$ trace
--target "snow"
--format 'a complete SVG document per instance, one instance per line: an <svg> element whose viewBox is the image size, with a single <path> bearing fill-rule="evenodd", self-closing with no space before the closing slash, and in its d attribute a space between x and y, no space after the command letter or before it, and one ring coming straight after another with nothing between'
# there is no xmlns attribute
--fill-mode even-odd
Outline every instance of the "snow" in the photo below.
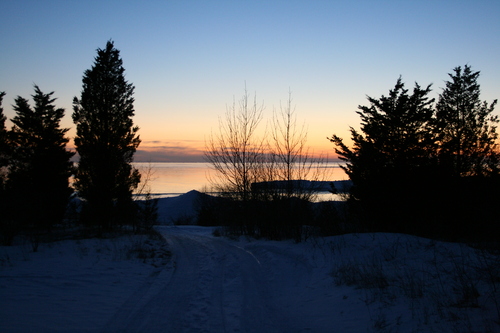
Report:
<svg viewBox="0 0 500 333"><path fill-rule="evenodd" d="M196 214L196 205L197 201L201 200L204 194L195 190L193 190L175 197L159 198L158 201L158 220L160 224L172 224L179 221L186 222L193 222Z"/></svg>
<svg viewBox="0 0 500 333"><path fill-rule="evenodd" d="M497 256L460 244L440 242L408 235L380 233L343 235L331 237L311 238L304 242L255 240L246 238L232 239L213 236L214 227L161 225L156 228L165 240L142 236L125 236L108 239L82 239L40 244L38 252L33 252L29 243L0 248L0 332L489 332L500 332L498 307L499 261ZM176 200L176 208L191 207L191 195Z"/></svg>

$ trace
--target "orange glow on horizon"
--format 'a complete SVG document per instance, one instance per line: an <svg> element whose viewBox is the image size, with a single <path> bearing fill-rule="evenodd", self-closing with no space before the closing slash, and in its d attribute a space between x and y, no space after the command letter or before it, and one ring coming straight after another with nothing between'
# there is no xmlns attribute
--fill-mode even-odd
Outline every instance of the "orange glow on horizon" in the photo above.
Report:
<svg viewBox="0 0 500 333"><path fill-rule="evenodd" d="M169 112L160 112L150 106L146 109L136 107L138 111L134 119L134 124L139 126L139 135L141 142L134 157L135 162L204 162L204 155L206 143L212 133L216 136L219 132L219 117L224 117L224 108L218 111L211 110L209 118L206 114L202 119L196 117L186 118L186 114L196 114L196 112L183 110L179 113L184 115L171 116ZM360 122L355 112L334 112L330 106L318 106L317 114L307 114L297 107L296 111L297 121L297 130L301 130L302 124L307 134L306 146L309 150L309 154L315 158L322 158L332 162L338 161L338 157L334 151L334 145L327 138L335 134L345 139L348 146L350 137L349 126ZM269 137L269 118L271 114L272 106L267 109L255 138ZM67 134L70 139L67 145L67 149L74 150L74 143L73 139L76 134L76 130L73 124ZM335 105L334 109L347 109L344 105Z"/></svg>
<svg viewBox="0 0 500 333"><path fill-rule="evenodd" d="M204 162L205 144L205 140L143 140L136 151L134 158L135 162ZM317 141L308 140L306 144L308 150L308 154L313 158L317 159L321 158L330 162L338 162L338 157L334 151L334 145L325 137L315 140ZM71 139L66 146L68 150L75 151L74 141ZM79 158L75 157L76 161Z"/></svg>

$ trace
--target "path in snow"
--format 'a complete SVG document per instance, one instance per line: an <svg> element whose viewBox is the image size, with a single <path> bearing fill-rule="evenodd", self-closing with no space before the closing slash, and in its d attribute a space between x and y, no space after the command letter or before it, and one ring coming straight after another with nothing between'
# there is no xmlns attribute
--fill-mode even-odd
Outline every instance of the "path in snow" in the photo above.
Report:
<svg viewBox="0 0 500 333"><path fill-rule="evenodd" d="M166 269L150 277L118 310L113 318L108 322L103 331L152 331L160 329L167 332L278 332L321 331L331 329L335 319L323 312L332 310L325 307L325 298L331 298L333 294L324 294L325 288L321 288L322 295L314 295L316 282L312 281L314 267L298 254L289 253L269 242L266 247L252 243L239 243L221 238L216 238L207 233L211 229L194 227L167 227L160 229L169 243L173 254L173 269ZM331 279L324 275L325 283L332 285ZM321 308L313 305L317 302L321 303ZM333 292L334 288L328 288Z"/></svg>

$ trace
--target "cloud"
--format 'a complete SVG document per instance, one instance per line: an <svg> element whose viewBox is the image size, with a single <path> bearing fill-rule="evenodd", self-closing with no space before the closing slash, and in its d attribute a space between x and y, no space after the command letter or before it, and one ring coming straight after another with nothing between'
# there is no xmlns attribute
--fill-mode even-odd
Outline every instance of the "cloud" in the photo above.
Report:
<svg viewBox="0 0 500 333"><path fill-rule="evenodd" d="M203 153L195 154L197 153L190 153L186 154L165 150L154 151L138 150L134 156L134 161L137 162L204 162L204 157Z"/></svg>
<svg viewBox="0 0 500 333"><path fill-rule="evenodd" d="M204 141L196 140L168 141L152 140L154 141L142 141L134 156L134 162L204 162ZM72 159L73 162L78 162L79 158L78 154L75 154ZM68 150L75 152L77 151L72 145L67 147Z"/></svg>
<svg viewBox="0 0 500 333"><path fill-rule="evenodd" d="M134 161L139 162L204 162L204 151L200 141L192 140L188 140L173 142L165 142L155 140L157 141L148 141L141 144L134 157Z"/></svg>
<svg viewBox="0 0 500 333"><path fill-rule="evenodd" d="M163 140L152 140L150 141L142 141L140 145L141 149L154 149L158 148L160 149L172 147L185 148L189 148L189 149L193 148L202 149L205 145L205 141L201 140L167 140L169 141Z"/></svg>

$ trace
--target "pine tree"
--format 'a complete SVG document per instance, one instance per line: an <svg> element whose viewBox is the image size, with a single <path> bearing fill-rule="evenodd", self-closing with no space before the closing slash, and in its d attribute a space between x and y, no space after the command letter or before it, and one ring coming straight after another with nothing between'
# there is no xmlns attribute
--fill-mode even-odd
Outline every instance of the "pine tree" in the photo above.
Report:
<svg viewBox="0 0 500 333"><path fill-rule="evenodd" d="M132 118L134 114L133 98L134 86L126 81L119 50L115 49L112 41L108 41L105 49L97 49L97 56L91 69L84 71L83 86L80 99L75 97L73 103L73 119L77 127L77 135L75 139L75 145L80 158L76 176L75 186L84 202L82 218L86 223L106 228L125 223L134 215L134 205L132 199L132 192L137 186L140 180L140 173L132 166L133 156L140 143L138 133L138 127L133 125Z"/></svg>
<svg viewBox="0 0 500 333"><path fill-rule="evenodd" d="M60 128L60 122L64 115L64 109L55 107L54 103L53 92L45 94L35 85L33 99L35 103L33 109L27 100L19 96L15 100L14 108L16 115L12 120L14 125L10 133L12 145L12 153L9 165L9 172L7 187L10 203L11 217L23 227L32 228L36 230L47 229L62 220L71 190L69 186L69 179L73 169L70 160L74 153L67 151L66 146L68 140L65 136L68 129Z"/></svg>
<svg viewBox="0 0 500 333"><path fill-rule="evenodd" d="M473 72L470 66L466 65L463 69L459 66L454 69L454 73L449 75L451 80L446 82L446 87L440 95L436 108L436 115L440 146L440 161L446 172L454 176L472 176L487 175L493 172L498 173L498 157L495 152L497 147L496 140L498 136L495 129L498 122L498 117L492 113L497 102L495 99L491 104L480 101L480 86L477 82L480 72Z"/></svg>

